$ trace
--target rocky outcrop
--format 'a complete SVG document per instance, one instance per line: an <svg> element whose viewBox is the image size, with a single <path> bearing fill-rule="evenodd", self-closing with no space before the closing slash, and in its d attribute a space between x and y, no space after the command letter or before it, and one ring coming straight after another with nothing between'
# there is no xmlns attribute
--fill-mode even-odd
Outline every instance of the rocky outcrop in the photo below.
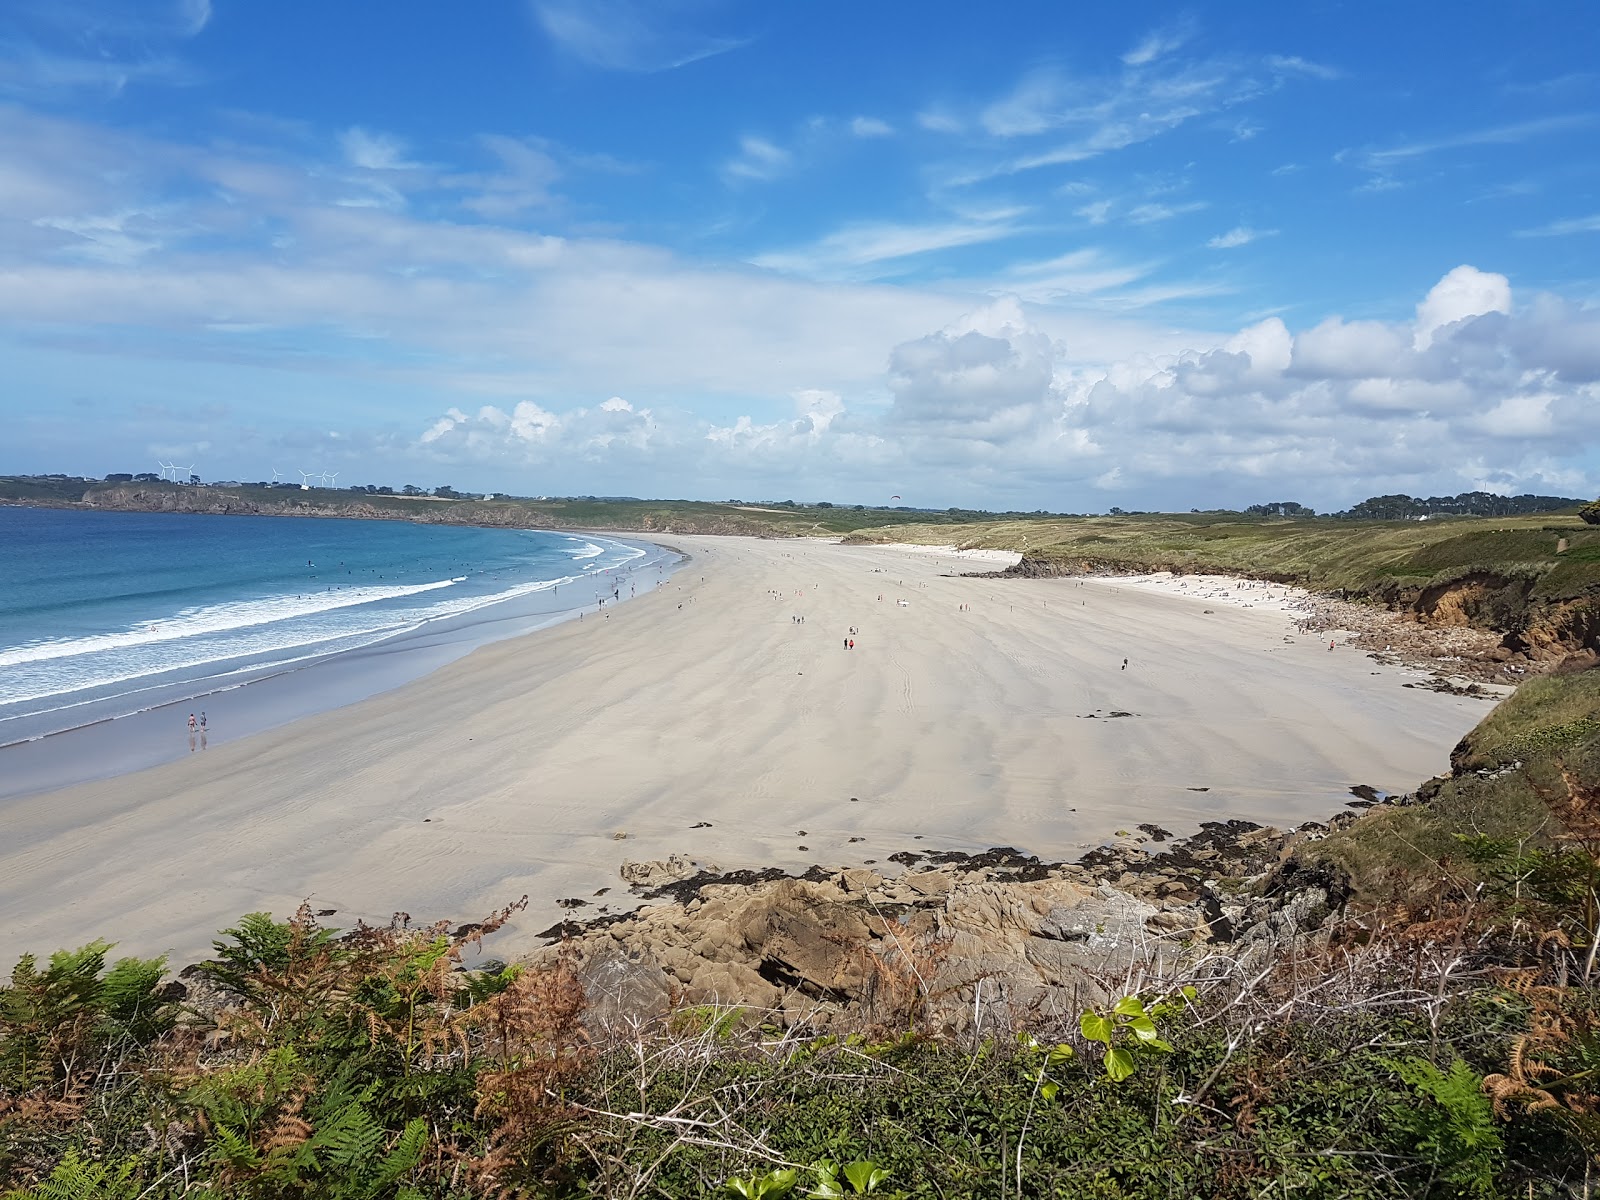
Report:
<svg viewBox="0 0 1600 1200"><path fill-rule="evenodd" d="M977 855L907 852L893 856L894 871L862 867L790 877L769 872L732 879L707 872L652 886L650 881L682 875L689 859L624 865L621 873L648 902L635 913L552 929L562 944L542 953L564 956L584 981L596 1021L632 1021L679 1003L735 1005L748 1010L749 1019L787 1027L823 1029L840 1020L902 1030L911 1021L946 1030L1098 1001L1125 987L1129 971L1155 976L1231 943L1257 954L1283 936L1305 934L1345 899L1335 880L1284 870L1286 850L1316 826L1288 835L1242 822L1207 824L1196 837L1157 848L1132 840L1096 851L1077 863L1047 863L1005 847Z"/></svg>

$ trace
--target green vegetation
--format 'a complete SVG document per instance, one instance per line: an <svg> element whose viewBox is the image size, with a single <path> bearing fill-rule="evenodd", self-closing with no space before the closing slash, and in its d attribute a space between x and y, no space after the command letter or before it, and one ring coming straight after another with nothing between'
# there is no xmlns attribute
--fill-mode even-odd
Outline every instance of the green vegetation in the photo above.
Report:
<svg viewBox="0 0 1600 1200"><path fill-rule="evenodd" d="M1213 955L1164 987L1065 1012L1019 1014L1017 1028L933 1029L914 985L886 1009L822 1031L761 1025L761 1014L701 1003L644 1025L596 1023L571 963L523 969L482 961L480 945L518 906L456 932L404 923L335 935L304 909L287 923L253 913L222 934L185 996L164 982L160 961L108 961L104 943L20 963L0 995L0 1176L19 1198L322 1198L707 1196L1058 1197L1560 1197L1581 1193L1600 1163L1600 736L1600 669L1531 681L1462 741L1455 775L1297 851L1303 864L1348 871L1356 898L1342 923L1261 963Z"/></svg>
<svg viewBox="0 0 1600 1200"><path fill-rule="evenodd" d="M1249 520L1234 514L1182 514L984 522L961 530L961 546L1019 551L1037 573L1092 571L1229 573L1335 592L1432 615L1446 601L1456 610L1444 615L1520 638L1558 607L1548 628L1527 638L1531 645L1600 647L1600 531L1573 518L1527 517L1355 523L1317 519ZM881 531L865 530L846 539L864 543L892 541L938 544L952 541L950 530L912 525Z"/></svg>
<svg viewBox="0 0 1600 1200"><path fill-rule="evenodd" d="M1522 1104L1511 1072L1532 1062L1531 1032L1560 1019L1593 1029L1592 997L1554 1001L1487 984L1396 1008L1375 998L1404 984L1415 963L1392 963L1367 979L1279 971L1253 992L1226 978L1163 1012L1160 1036L1141 1029L1162 1002L1123 998L1112 1031L1084 1014L1078 1031L1034 1018L1058 1043L940 1038L925 1030L876 1042L866 1034L812 1040L762 1029L734 1038L688 1035L668 1022L617 1038L583 1030L581 994L567 971L460 970L467 945L436 930L362 930L348 940L329 939L305 913L283 926L253 918L218 942L235 980L226 1008L199 1019L151 988L121 994L155 1022L132 1034L105 994L18 1022L8 1004L0 1032L50 1048L21 1075L10 1058L0 1076L0 1168L25 1197L378 1197L791 1195L807 1180L810 1196L1248 1197L1270 1188L1313 1197L1564 1196L1599 1144L1577 1123L1594 1090L1555 1045L1538 1047L1546 1066L1528 1084L1553 1097L1562 1071L1570 1103ZM81 992L90 955L67 955L5 992ZM1139 1070L1100 1069L1101 1034L1149 1063ZM1306 989L1302 1004L1268 1021L1287 989ZM1340 987L1341 1004L1319 1003L1316 986ZM1347 986L1360 981L1375 999L1351 1001Z"/></svg>

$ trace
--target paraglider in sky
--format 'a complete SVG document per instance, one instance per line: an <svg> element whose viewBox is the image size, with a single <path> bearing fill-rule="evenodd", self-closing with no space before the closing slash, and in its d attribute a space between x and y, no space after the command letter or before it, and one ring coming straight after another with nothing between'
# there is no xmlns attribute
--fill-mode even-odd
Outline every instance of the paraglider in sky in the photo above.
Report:
<svg viewBox="0 0 1600 1200"><path fill-rule="evenodd" d="M892 500L897 500L901 499L901 496L897 495L894 495L889 498Z"/></svg>

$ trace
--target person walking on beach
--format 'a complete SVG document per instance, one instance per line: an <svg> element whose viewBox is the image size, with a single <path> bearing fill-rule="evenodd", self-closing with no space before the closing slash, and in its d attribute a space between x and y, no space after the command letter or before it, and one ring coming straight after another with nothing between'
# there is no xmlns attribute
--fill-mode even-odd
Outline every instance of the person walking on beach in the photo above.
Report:
<svg viewBox="0 0 1600 1200"><path fill-rule="evenodd" d="M1127 668L1129 660L1125 657L1122 662L1121 670L1125 671Z"/></svg>
<svg viewBox="0 0 1600 1200"><path fill-rule="evenodd" d="M188 736L189 748L192 753L196 749L197 727L197 721L194 714L190 713L188 719Z"/></svg>

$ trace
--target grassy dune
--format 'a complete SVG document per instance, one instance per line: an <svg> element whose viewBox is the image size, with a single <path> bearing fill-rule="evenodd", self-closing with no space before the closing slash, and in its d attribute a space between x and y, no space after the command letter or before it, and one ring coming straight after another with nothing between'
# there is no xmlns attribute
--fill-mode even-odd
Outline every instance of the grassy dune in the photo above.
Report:
<svg viewBox="0 0 1600 1200"><path fill-rule="evenodd" d="M1600 583L1600 527L1586 526L1574 515L1458 519L1421 522L1349 522L1326 520L1247 520L1235 514L1160 515L993 521L968 524L960 532L961 546L1010 550L1047 563L1081 563L1094 567L1138 569L1155 568L1238 573L1300 583L1317 588L1369 589L1386 581L1425 587L1480 572L1537 578L1536 593L1553 599L1576 595ZM854 535L850 540L945 544L953 539L949 527L912 524Z"/></svg>

